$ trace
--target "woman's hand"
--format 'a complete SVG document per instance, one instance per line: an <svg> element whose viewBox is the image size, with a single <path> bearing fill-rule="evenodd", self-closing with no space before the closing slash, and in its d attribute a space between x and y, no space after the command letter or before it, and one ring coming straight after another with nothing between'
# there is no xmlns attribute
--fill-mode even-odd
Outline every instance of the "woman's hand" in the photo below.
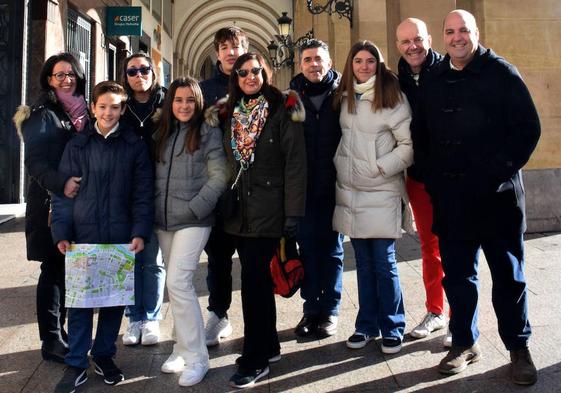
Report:
<svg viewBox="0 0 561 393"><path fill-rule="evenodd" d="M80 186L81 177L70 177L66 182L64 188L64 195L69 198L75 198L78 193Z"/></svg>
<svg viewBox="0 0 561 393"><path fill-rule="evenodd" d="M130 247L129 245L129 250L134 252L135 254L141 252L144 248L144 242L143 238L139 237L134 237L131 242Z"/></svg>
<svg viewBox="0 0 561 393"><path fill-rule="evenodd" d="M57 247L60 252L64 255L66 254L66 252L70 247L70 242L67 240L62 240L57 243Z"/></svg>

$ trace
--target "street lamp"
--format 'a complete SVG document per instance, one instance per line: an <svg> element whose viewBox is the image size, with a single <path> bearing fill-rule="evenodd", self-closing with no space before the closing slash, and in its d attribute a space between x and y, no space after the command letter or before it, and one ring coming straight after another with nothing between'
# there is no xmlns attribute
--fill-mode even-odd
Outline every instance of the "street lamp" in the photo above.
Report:
<svg viewBox="0 0 561 393"><path fill-rule="evenodd" d="M352 28L352 22L353 0L328 0L325 5L314 4L313 0L307 0L307 7L310 12L315 15L320 13L327 12L330 16L334 13L338 14L339 18L346 17L350 21L350 25Z"/></svg>
<svg viewBox="0 0 561 393"><path fill-rule="evenodd" d="M267 47L273 67L277 69L284 66L291 67L294 65L294 50L300 46L304 41L315 37L314 36L313 29L309 31L303 36L294 41L290 35L290 28L292 20L287 14L287 12L282 12L282 16L277 19L279 31L280 34L274 36L278 42L278 45L273 39Z"/></svg>

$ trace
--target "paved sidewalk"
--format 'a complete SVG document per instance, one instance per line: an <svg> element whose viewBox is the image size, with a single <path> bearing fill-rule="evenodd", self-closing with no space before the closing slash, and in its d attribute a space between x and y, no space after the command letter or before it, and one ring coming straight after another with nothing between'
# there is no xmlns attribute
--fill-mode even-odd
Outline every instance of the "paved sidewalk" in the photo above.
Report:
<svg viewBox="0 0 561 393"><path fill-rule="evenodd" d="M298 295L290 299L277 298L278 327L282 348L282 361L271 366L270 376L251 390L258 392L489 392L561 392L561 234L527 235L526 251L531 320L533 327L531 349L539 374L539 382L530 388L519 387L509 382L509 359L497 333L496 322L490 301L491 283L488 269L483 257L480 264L481 282L480 320L482 360L468 367L467 372L451 377L440 376L435 367L446 352L441 344L444 330L437 332L423 340L412 340L407 333L401 353L394 355L382 355L377 341L359 350L346 349L345 340L352 333L358 304L354 257L350 243L345 243L346 256L345 261L344 292L338 333L333 337L322 340L297 340L292 331L301 316L302 301ZM35 287L39 271L39 264L26 261L23 219L17 218L0 225L0 310L0 392L51 392L64 371L62 365L42 361L35 317ZM115 387L107 387L90 368L90 379L79 392L222 392L236 390L228 387L228 379L235 370L234 361L241 351L243 327L240 296L239 264L235 262L233 303L230 313L235 333L220 346L210 350L211 369L202 383L192 388L182 388L177 385L178 376L162 374L158 369L171 351L172 316L166 298L161 343L151 347L123 347L120 341L116 360L125 373L126 381ZM404 294L408 333L421 319L425 313L418 240L407 236L398 242L399 270ZM207 306L206 263L203 259L197 273L196 283L202 308Z"/></svg>

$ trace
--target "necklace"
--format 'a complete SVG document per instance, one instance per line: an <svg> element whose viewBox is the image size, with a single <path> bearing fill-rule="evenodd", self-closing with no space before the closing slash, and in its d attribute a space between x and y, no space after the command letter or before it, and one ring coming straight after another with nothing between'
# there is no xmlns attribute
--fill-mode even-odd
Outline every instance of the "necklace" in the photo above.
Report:
<svg viewBox="0 0 561 393"><path fill-rule="evenodd" d="M152 108L148 115L143 119L141 120L137 114L134 111L131 106L127 103L127 106L131 113L136 117L140 124L140 127L143 128L144 126L144 122L151 116L154 111L154 100L152 103Z"/></svg>

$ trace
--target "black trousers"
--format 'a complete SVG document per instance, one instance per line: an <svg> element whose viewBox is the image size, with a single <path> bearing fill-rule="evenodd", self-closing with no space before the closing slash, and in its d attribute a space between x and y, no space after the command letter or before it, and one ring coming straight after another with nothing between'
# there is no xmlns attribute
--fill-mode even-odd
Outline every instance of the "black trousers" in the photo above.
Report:
<svg viewBox="0 0 561 393"><path fill-rule="evenodd" d="M67 336L64 327L66 312L64 301L65 301L65 272L64 255L55 250L49 258L41 262L41 272L38 281L36 292L37 319L38 323L40 338L43 341L61 340L67 343Z"/></svg>
<svg viewBox="0 0 561 393"><path fill-rule="evenodd" d="M226 317L231 303L232 285L232 279L231 275L232 267L232 257L235 251L236 241L234 236L226 233L218 226L214 226L212 230L208 241L205 250L208 256L208 266L207 285L209 292L209 305L207 309L213 312L220 318Z"/></svg>
<svg viewBox="0 0 561 393"><path fill-rule="evenodd" d="M239 360L240 369L251 370L267 367L269 358L281 352L276 327L276 308L272 281L270 273L270 261L279 243L280 238L252 238L236 236L236 246L242 267L241 278L241 292L244 323L244 339L242 356Z"/></svg>

